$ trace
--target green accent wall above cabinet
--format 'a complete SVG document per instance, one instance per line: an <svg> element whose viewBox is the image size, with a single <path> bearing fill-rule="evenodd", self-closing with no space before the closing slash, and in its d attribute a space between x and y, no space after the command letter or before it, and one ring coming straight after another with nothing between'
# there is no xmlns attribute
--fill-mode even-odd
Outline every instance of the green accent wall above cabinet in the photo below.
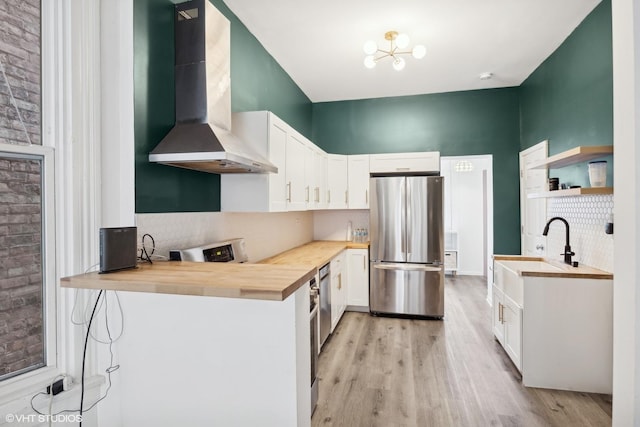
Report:
<svg viewBox="0 0 640 427"><path fill-rule="evenodd" d="M327 152L341 154L430 151L440 151L442 156L493 154L494 204L494 247L496 253L520 253L518 156L519 148L519 100L517 88L506 88L401 97L322 103L313 104L313 141Z"/></svg>

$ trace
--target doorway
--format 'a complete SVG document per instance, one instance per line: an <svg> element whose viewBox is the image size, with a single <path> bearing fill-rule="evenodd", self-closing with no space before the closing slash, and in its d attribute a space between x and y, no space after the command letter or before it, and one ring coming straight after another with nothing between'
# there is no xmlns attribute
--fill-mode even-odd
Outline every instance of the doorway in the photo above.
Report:
<svg viewBox="0 0 640 427"><path fill-rule="evenodd" d="M490 302L490 291L491 279L488 273L489 269L492 264L493 244L493 188L492 155L479 155L477 156L451 156L441 157L441 174L445 177L444 194L445 240L449 239L448 246L456 249L457 263L455 273L462 275L487 276L487 298Z"/></svg>

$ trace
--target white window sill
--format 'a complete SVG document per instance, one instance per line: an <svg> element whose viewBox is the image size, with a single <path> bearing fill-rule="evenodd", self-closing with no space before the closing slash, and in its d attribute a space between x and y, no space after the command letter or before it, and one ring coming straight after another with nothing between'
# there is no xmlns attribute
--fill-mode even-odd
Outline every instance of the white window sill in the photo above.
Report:
<svg viewBox="0 0 640 427"><path fill-rule="evenodd" d="M17 425L15 421L11 422L21 415L31 415L36 414L31 407L31 400L34 395L40 392L44 392L54 376L48 376L48 381L39 386L37 385L27 390L25 381L18 398L16 393L12 394L13 398L9 401L4 401L0 408L0 426L4 426ZM52 412L55 413L64 409L78 409L81 391L81 387L79 381L75 380L70 389L60 393L53 398L54 403ZM101 386L105 383L105 377L97 375L85 379L85 403L84 407L88 408L92 403L96 401L100 393ZM41 396L34 399L34 407L40 412L44 414L48 413L49 396ZM36 418L32 420L18 422L21 427L30 427L43 425L43 423ZM69 412L65 414L77 415L79 412ZM3 386L2 394L5 398L5 391Z"/></svg>

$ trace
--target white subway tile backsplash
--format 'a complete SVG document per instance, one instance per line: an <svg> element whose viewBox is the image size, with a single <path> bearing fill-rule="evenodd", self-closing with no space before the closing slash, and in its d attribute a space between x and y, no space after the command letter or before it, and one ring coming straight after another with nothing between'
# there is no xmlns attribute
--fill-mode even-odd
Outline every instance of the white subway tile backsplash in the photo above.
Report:
<svg viewBox="0 0 640 427"><path fill-rule="evenodd" d="M313 238L313 212L251 213L200 212L196 213L176 213L136 214L139 240L146 233L152 235L156 244L156 255L168 256L169 250L192 247L214 242L240 237L245 239L249 262L255 262L289 249L310 242Z"/></svg>
<svg viewBox="0 0 640 427"><path fill-rule="evenodd" d="M570 225L570 241L573 251L577 255L573 258L583 264L610 272L613 272L613 235L605 234L605 223L607 215L613 213L613 195L595 195L585 196L550 198L547 207L547 213L549 218L556 216L562 217L567 220ZM561 259L560 254L564 251L565 237L565 232L563 223L556 221L551 225L547 240L547 257Z"/></svg>

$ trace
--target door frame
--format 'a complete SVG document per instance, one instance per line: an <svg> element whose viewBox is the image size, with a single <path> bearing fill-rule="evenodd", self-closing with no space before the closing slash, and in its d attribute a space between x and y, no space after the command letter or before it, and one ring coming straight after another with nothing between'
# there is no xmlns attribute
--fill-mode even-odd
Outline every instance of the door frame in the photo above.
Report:
<svg viewBox="0 0 640 427"><path fill-rule="evenodd" d="M485 266L484 270L487 280L487 300L491 305L492 295L492 285L493 281L492 274L492 268L494 241L494 214L493 169L493 155L466 155L462 156L442 156L440 160L476 160L485 162L484 167L485 174L483 175L484 197L484 218L483 223L485 239L484 250L483 249Z"/></svg>

